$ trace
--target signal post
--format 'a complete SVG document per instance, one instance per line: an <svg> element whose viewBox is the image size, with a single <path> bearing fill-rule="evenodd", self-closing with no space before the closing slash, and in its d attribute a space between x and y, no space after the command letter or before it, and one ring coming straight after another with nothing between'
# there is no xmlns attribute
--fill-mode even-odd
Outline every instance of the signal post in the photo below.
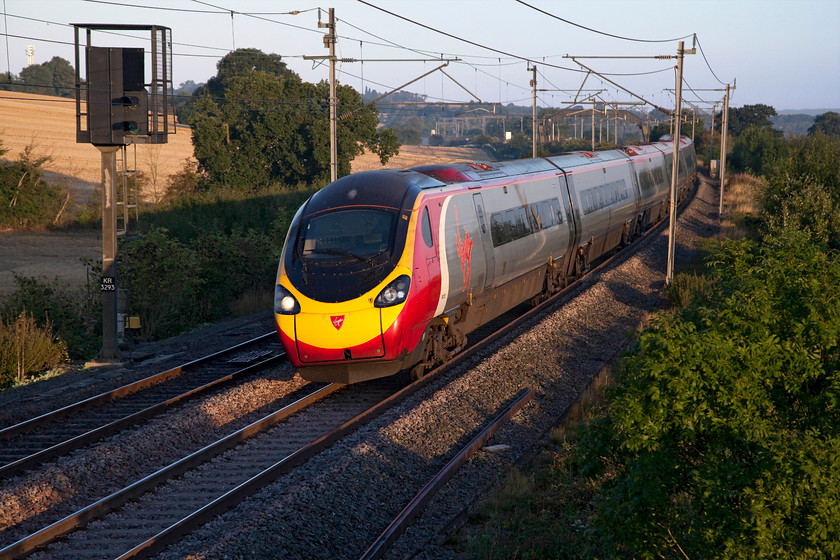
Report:
<svg viewBox="0 0 840 560"><path fill-rule="evenodd" d="M169 132L174 134L174 102L171 73L172 64L171 33L169 28L160 26L108 24L73 24L75 31L76 107L76 143L91 143L101 152L102 224L102 240L103 252L101 276L103 345L97 360L101 363L118 363L120 358L118 333L119 327L120 290L117 271L118 258L117 251L117 152L128 144L149 143L166 143ZM151 49L147 51L144 47L102 47L91 44L93 31L148 31ZM147 80L145 62L148 54L151 60L151 77ZM86 42L80 47L80 30L85 30ZM81 73L83 53L85 72Z"/></svg>

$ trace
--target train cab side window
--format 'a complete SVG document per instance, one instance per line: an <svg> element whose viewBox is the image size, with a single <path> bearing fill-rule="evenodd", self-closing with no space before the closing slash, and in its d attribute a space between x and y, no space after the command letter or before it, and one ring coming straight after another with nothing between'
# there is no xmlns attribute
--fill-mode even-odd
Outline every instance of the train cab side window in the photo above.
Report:
<svg viewBox="0 0 840 560"><path fill-rule="evenodd" d="M426 246L430 248L433 247L433 243L432 230L428 208L429 207L424 207L422 216L421 221L421 230L423 239Z"/></svg>

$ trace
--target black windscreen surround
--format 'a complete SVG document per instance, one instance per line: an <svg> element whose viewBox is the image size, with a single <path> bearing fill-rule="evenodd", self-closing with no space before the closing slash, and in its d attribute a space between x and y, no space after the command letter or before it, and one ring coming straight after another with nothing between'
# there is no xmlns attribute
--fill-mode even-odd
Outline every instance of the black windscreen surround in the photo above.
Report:
<svg viewBox="0 0 840 560"><path fill-rule="evenodd" d="M374 171L350 175L328 185L310 198L291 226L292 234L284 251L284 266L290 281L305 296L322 302L335 303L355 299L370 291L393 271L403 253L412 206L420 190L398 171Z"/></svg>

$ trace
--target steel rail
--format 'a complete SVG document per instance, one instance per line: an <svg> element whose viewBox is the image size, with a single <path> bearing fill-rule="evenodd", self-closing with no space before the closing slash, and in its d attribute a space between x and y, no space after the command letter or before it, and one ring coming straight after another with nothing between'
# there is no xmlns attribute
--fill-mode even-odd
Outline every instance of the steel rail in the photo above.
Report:
<svg viewBox="0 0 840 560"><path fill-rule="evenodd" d="M542 303L513 321L512 325L504 327L498 332L509 332L515 326L520 325L540 309L544 309L560 301L562 297L571 295L572 291L580 282L576 281L552 296ZM641 244L649 242L655 233L661 233L665 228L666 221L662 220L650 228L630 244L636 246L632 252L623 252L627 257L641 249ZM468 516L468 509L476 500L472 500L469 505L462 507L445 525L446 531L455 531L466 523ZM607 359L603 368L593 377L582 391L575 402L579 402L580 398L592 385L595 379L603 374L607 368L617 361L620 354L630 346L626 344L617 350ZM365 554L378 554L370 558L377 558L384 554L398 535L382 545L376 545L384 537L385 531ZM580 280L596 273L601 269L612 263L621 263L617 257L622 255L622 251L620 251L583 275ZM560 416L554 424L542 432L542 436L564 420L574 403L572 403ZM692 201L696 193L696 188L692 188L691 193L681 202L680 209ZM372 550L376 546L383 549L380 551ZM392 524L397 523L396 518ZM361 560L366 560L364 555ZM420 494L414 498L417 500Z"/></svg>
<svg viewBox="0 0 840 560"><path fill-rule="evenodd" d="M38 425L59 419L69 414L90 406L104 402L117 399L159 383L181 375L184 369L210 360L220 356L237 350L248 345L276 336L276 332L272 331L228 348L139 380L109 391L101 393L83 400L13 425L0 429L0 439L6 439L17 435L26 430Z"/></svg>
<svg viewBox="0 0 840 560"><path fill-rule="evenodd" d="M191 514L121 555L115 560L127 560L135 558L147 558L159 553L195 529L235 506L248 497L322 452L341 439L364 425L391 407L401 402L431 382L450 366L452 361L431 371L424 377L404 387L363 412L311 442Z"/></svg>
<svg viewBox="0 0 840 560"><path fill-rule="evenodd" d="M523 389L509 406L495 417L481 432L440 470L418 493L411 501L389 525L360 558L360 560L375 560L381 558L396 539L404 532L408 525L422 510L429 501L433 498L443 485L447 483L463 464L470 458L494 435L496 431L532 399L535 393L533 389Z"/></svg>
<svg viewBox="0 0 840 560"><path fill-rule="evenodd" d="M120 431L132 425L153 417L173 405L241 376L266 366L285 357L285 352L269 358L236 371L146 408L88 431L45 449L7 464L0 467L0 478L15 474L35 465L43 463L51 459Z"/></svg>
<svg viewBox="0 0 840 560"><path fill-rule="evenodd" d="M0 550L0 560L6 560L23 557L69 533L84 526L88 523L101 517L168 480L184 473L211 459L247 439L264 431L306 407L326 397L345 386L338 384L330 384L313 392L253 423L205 447L82 509Z"/></svg>
<svg viewBox="0 0 840 560"><path fill-rule="evenodd" d="M356 429L425 386L456 364L461 363L531 319L536 314L559 302L563 298L582 288L581 280L591 276L623 255L629 255L636 252L620 251L576 281L490 335L456 355L452 360L433 369L420 379L407 386L345 423L299 449L260 473L120 556L117 560L149 557L159 552L196 528L236 505L244 499L313 457ZM187 464L188 459L207 450L209 459L214 455L207 449L217 444L213 444L99 501L5 548L0 550L0 560L22 557L137 497L167 479L182 474L194 466ZM649 239L652 233L663 229L664 220L651 228L633 243L639 249L640 242ZM237 346L237 347L276 334L272 332ZM344 386L334 384L323 388L332 392ZM173 474L153 480L160 472L169 470ZM288 406L293 406L310 397L305 397ZM186 364L182 367L202 361L207 357ZM267 421L268 417L244 429ZM222 354L233 349L227 349L213 355ZM95 508L103 508L100 513L94 513ZM230 447L240 442L231 440ZM233 438L238 432L227 437ZM682 204L690 200L690 195Z"/></svg>
<svg viewBox="0 0 840 560"><path fill-rule="evenodd" d="M369 409L310 443L176 523L121 555L115 560L127 560L154 556L192 531L240 503L246 498L307 461L356 429L433 381L454 366L473 356L550 306L555 304L581 287L581 282L575 282L532 309L456 355L450 361L431 370L419 380L415 381ZM664 219L636 240L636 250L631 252L621 251L595 268L583 275L581 279L591 276L615 260L616 256L633 254L640 248L641 242L651 238L653 232L662 230ZM533 398L533 391L519 397L520 405L511 415L520 409L525 403Z"/></svg>

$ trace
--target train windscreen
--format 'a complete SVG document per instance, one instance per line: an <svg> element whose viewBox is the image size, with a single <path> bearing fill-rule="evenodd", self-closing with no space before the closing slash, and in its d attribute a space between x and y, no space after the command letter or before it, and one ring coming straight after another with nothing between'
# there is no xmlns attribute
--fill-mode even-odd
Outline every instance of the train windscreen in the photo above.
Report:
<svg viewBox="0 0 840 560"><path fill-rule="evenodd" d="M320 214L307 221L301 231L300 247L302 258L309 260L338 261L353 259L364 261L379 255L390 254L394 237L395 212L377 209L353 208Z"/></svg>

